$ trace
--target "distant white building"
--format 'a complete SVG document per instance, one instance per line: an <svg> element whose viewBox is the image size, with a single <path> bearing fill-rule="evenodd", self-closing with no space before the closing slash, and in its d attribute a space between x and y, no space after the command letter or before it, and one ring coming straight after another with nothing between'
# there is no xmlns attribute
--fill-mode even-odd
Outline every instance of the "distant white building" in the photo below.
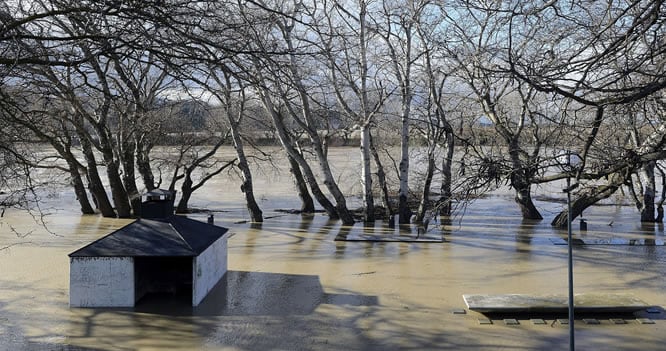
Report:
<svg viewBox="0 0 666 351"><path fill-rule="evenodd" d="M192 306L197 306L227 272L227 229L181 216L173 215L173 203L176 193L159 190L147 194L143 203L141 218L80 249L69 254L70 260L70 307L133 307L137 301L147 294L157 293L191 294Z"/></svg>

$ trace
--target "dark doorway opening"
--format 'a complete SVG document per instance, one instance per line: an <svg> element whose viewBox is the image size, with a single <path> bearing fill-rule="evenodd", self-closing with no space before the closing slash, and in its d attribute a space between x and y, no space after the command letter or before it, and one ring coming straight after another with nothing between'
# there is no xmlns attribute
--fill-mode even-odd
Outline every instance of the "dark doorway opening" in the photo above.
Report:
<svg viewBox="0 0 666 351"><path fill-rule="evenodd" d="M137 303L144 303L150 300L172 300L183 301L191 304L192 296L192 269L193 257L135 257L134 261L135 283L135 295Z"/></svg>

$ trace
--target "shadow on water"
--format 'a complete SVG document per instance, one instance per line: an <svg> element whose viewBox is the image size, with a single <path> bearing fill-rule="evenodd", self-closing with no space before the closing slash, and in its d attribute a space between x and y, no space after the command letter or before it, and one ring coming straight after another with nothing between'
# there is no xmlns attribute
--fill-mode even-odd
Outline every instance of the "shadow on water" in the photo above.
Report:
<svg viewBox="0 0 666 351"><path fill-rule="evenodd" d="M134 308L129 310L137 312L161 315L184 316L273 316L306 315L312 314L314 310L322 304L356 306L375 306L379 305L378 297L351 293L345 294L324 292L319 277L315 275L289 274L240 271L228 271L225 276L211 291L199 306L192 307L190 301L185 298L166 294L153 296L149 299L144 299Z"/></svg>
<svg viewBox="0 0 666 351"><path fill-rule="evenodd" d="M523 219L520 227L517 228L515 235L515 240L518 245L516 245L516 251L522 253L530 253L532 248L532 241L539 227L540 221L534 220Z"/></svg>
<svg viewBox="0 0 666 351"><path fill-rule="evenodd" d="M8 347L7 350L20 351L18 350L35 351L102 351L106 349L100 348L80 346L69 345L63 344L57 344L45 342L34 342L30 341L22 344L21 346L16 345L16 346L5 344L0 347Z"/></svg>

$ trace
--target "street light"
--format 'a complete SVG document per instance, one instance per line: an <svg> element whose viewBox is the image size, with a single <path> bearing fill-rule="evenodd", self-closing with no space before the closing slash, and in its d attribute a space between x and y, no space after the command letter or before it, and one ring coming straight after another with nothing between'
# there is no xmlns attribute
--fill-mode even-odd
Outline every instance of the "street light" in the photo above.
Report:
<svg viewBox="0 0 666 351"><path fill-rule="evenodd" d="M575 189L578 185L577 183L573 185L571 183L571 175L582 162L580 156L567 150L566 155L562 155L564 159L560 158L560 164L562 168L567 174L567 186L564 191L567 195L567 237L568 259L568 306L569 328L569 350L574 351L575 349L574 332L574 300L573 267L572 227L572 220L571 191Z"/></svg>

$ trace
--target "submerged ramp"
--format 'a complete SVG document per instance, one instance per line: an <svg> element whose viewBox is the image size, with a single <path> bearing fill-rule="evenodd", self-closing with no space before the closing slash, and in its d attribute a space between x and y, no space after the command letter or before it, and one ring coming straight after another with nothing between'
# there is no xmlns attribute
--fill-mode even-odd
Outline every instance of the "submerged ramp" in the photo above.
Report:
<svg viewBox="0 0 666 351"><path fill-rule="evenodd" d="M469 310L484 313L494 314L511 313L532 313L555 314L568 313L568 295L547 295L539 296L523 294L465 294L463 298ZM651 307L647 303L630 294L588 293L574 294L574 312L585 313L628 313L643 310Z"/></svg>

